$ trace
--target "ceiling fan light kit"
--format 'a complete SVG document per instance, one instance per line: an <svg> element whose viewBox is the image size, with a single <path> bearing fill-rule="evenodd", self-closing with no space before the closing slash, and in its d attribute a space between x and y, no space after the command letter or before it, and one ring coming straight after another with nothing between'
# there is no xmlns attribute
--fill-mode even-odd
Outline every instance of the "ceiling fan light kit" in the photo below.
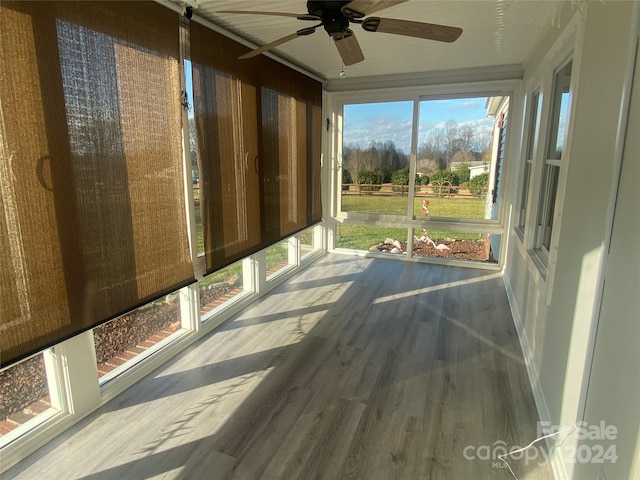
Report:
<svg viewBox="0 0 640 480"><path fill-rule="evenodd" d="M322 27L333 40L344 65L351 65L364 61L364 55L353 31L349 28L351 24L360 24L365 31L376 33L385 33L450 43L458 39L462 33L462 29L457 27L403 20L375 17L363 18L370 14L409 0L333 0L329 1L317 0L307 0L307 6L308 14L302 14L278 12L248 11L223 11L218 13L264 15L289 17L304 21L315 21L320 23L311 27L302 28L294 33L257 48L238 58L245 59L254 57L296 38L314 33L318 27Z"/></svg>

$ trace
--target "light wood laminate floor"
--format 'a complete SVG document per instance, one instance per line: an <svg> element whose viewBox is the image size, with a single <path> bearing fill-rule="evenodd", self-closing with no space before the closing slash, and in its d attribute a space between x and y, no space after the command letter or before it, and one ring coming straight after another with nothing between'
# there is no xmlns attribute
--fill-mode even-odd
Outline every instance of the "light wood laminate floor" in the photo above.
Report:
<svg viewBox="0 0 640 480"><path fill-rule="evenodd" d="M153 373L3 475L7 479L218 479L229 478L254 479L505 479L514 478L499 460L472 458L496 446L526 445L536 437L537 414L502 281L498 272L335 255L324 257ZM522 459L510 461L515 474L528 480L552 478L550 466Z"/></svg>

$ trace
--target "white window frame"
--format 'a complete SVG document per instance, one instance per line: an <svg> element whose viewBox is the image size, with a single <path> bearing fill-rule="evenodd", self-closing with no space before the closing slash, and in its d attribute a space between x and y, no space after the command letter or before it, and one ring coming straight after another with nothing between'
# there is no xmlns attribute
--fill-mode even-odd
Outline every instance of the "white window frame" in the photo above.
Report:
<svg viewBox="0 0 640 480"><path fill-rule="evenodd" d="M527 226L529 222L530 212L530 200L532 188L532 182L535 159L537 155L540 135L540 128L544 98L541 85L537 83L535 87L527 97L526 102L526 114L522 150L522 174L518 184L518 195L516 207L517 215L517 222L515 228L516 233L522 242L524 242L525 234L528 230Z"/></svg>
<svg viewBox="0 0 640 480"><path fill-rule="evenodd" d="M412 241L411 228L418 230L423 228L467 232L479 232L501 235L502 239L498 266L487 265L491 268L502 268L506 243L507 201L509 197L508 179L514 160L518 155L511 140L512 132L520 131L519 117L511 112L510 116L513 120L507 126L506 159L502 176L505 185L499 207L499 212L495 220L487 219L431 218L427 220L411 215L395 215L354 212L342 212L341 204L343 108L345 104L374 103L405 101L415 101L410 159L410 182L409 191L413 194L413 180L415 176L415 160L417 153L417 143L414 138L418 127L416 120L419 102L425 100L466 98L475 97L510 97L510 111L514 108L512 102L520 88L520 80L497 80L472 82L460 84L427 85L415 87L388 88L369 90L365 89L334 92L328 92L327 101L331 129L330 136L329 153L331 160L331 198L329 212L333 220L329 234L329 250L336 251L336 223L350 223L366 225L382 225L408 229L408 249ZM453 262L457 265L471 266L475 268L484 265L479 263ZM433 259L419 259L429 261Z"/></svg>
<svg viewBox="0 0 640 480"><path fill-rule="evenodd" d="M560 181L564 173L567 154L568 134L572 121L571 106L573 94L573 89L571 85L573 81L570 76L570 82L567 86L570 97L567 112L568 116L564 131L563 146L563 151L559 159L555 159L549 152L556 146L559 125L560 105L563 90L559 89L558 78L559 73L571 63L573 67L573 56L569 55L553 70L551 86L545 120L546 130L545 147L543 152L538 153L538 159L542 155L539 189L533 239L533 251L544 269L548 270L553 242L554 226L557 222L560 209L558 201L564 190Z"/></svg>

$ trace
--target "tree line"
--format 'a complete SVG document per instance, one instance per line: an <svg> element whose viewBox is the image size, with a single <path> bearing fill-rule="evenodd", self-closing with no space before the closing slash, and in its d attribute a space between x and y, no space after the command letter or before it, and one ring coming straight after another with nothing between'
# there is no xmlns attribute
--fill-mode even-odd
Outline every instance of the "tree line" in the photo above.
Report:
<svg viewBox="0 0 640 480"><path fill-rule="evenodd" d="M419 146L417 154L416 171L422 175L429 175L438 171L450 169L453 162L469 163L473 161L488 161L491 138L490 134L480 131L471 124L460 124L453 120L449 120L440 128L433 129L427 134L425 139ZM348 144L343 147L343 183L389 183L394 172L408 167L409 163L408 155L396 147L393 141L373 142L367 147L363 147L357 144Z"/></svg>

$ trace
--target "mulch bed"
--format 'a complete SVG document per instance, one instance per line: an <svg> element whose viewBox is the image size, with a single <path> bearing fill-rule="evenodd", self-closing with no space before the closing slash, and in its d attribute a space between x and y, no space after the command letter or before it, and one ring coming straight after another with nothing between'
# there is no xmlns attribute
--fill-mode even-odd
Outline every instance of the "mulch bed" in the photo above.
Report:
<svg viewBox="0 0 640 480"><path fill-rule="evenodd" d="M200 308L204 307L209 304L222 297L233 290L235 287L232 285L226 284L223 286L217 286L214 288L202 288L200 291Z"/></svg>
<svg viewBox="0 0 640 480"><path fill-rule="evenodd" d="M135 311L117 318L94 329L94 338L96 350L97 363L102 364L151 337L158 332L172 325L180 323L180 314L179 303L176 297L173 301L161 302L155 302L148 307L144 307Z"/></svg>
<svg viewBox="0 0 640 480"><path fill-rule="evenodd" d="M489 250L483 240L462 240L447 239L435 243L446 245L450 249L436 249L432 245L425 242L418 241L414 241L413 250L413 256L437 257L453 259L468 260L484 262L495 262ZM377 251L390 254L396 245L389 243L380 243L371 247L369 251ZM406 254L407 243L404 241L399 241L400 247L398 252L393 254Z"/></svg>
<svg viewBox="0 0 640 480"><path fill-rule="evenodd" d="M48 395L48 389L43 359L42 355L38 355L0 372L0 419L4 420L8 416L13 413L18 412Z"/></svg>

